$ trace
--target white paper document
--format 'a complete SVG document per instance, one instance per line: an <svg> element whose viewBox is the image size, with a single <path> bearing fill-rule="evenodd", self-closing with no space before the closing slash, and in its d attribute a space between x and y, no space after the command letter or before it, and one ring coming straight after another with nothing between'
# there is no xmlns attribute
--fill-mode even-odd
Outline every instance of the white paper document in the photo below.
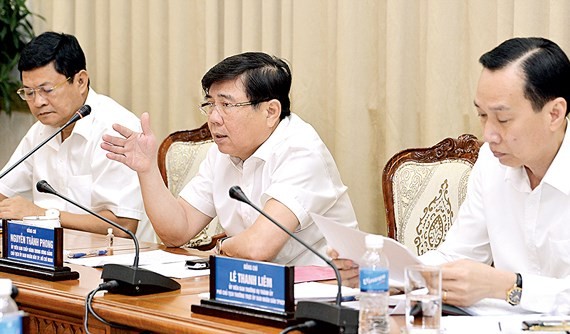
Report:
<svg viewBox="0 0 570 334"><path fill-rule="evenodd" d="M160 250L151 250L153 251L140 252L139 259L139 267L158 273L164 276L175 278L184 278L209 275L210 269L197 270L193 270L186 268L186 260L192 260L200 258L195 256L176 254ZM66 258L65 262L92 267L101 267L106 264L110 264L133 265L134 261L134 251L133 253L117 255L88 257L73 259Z"/></svg>
<svg viewBox="0 0 570 334"><path fill-rule="evenodd" d="M186 268L186 261L159 264L153 264L141 266L143 268L160 274L168 277L181 279L184 278L203 276L206 276L210 274L210 269L198 269L200 270Z"/></svg>
<svg viewBox="0 0 570 334"><path fill-rule="evenodd" d="M325 301L335 301L338 291L338 285L334 284L329 284L317 282L305 282L303 283L298 283L294 285L294 295L296 301L304 300ZM341 290L342 299L353 298L360 294L359 289L342 286Z"/></svg>
<svg viewBox="0 0 570 334"><path fill-rule="evenodd" d="M392 315L405 315L405 294L400 294L398 295L389 295L389 313ZM343 302L342 305L349 307L359 310L360 308L360 300L356 300L352 301Z"/></svg>
<svg viewBox="0 0 570 334"><path fill-rule="evenodd" d="M466 312L472 315L477 316L496 316L505 315L528 314L532 314L532 312L527 311L523 309L519 306L514 306L510 305L507 301L502 299L485 298L468 307L462 307Z"/></svg>
<svg viewBox="0 0 570 334"><path fill-rule="evenodd" d="M350 259L355 262L359 263L366 250L365 245L365 237L368 233L341 225L330 219L316 214L310 213L311 216L326 239L329 247L334 249L339 253L339 257ZM405 246L390 238L384 237L384 252L387 256L389 261L390 281L390 286L403 286L404 278L404 268L409 265L417 264L421 264L419 258L409 250Z"/></svg>
<svg viewBox="0 0 570 334"><path fill-rule="evenodd" d="M134 259L134 251L133 253L116 255L87 257L74 259L65 258L65 262L92 267L101 267L106 264L110 264L133 265ZM187 259L196 259L196 256L183 255L171 253L161 250L153 250L151 251L140 252L139 259L139 266L162 264L177 262L183 262Z"/></svg>
<svg viewBox="0 0 570 334"><path fill-rule="evenodd" d="M536 333L562 334L565 331L522 331L522 321L535 320L547 321L554 320L560 320L563 318L537 314L512 314L514 315L490 316L449 316L441 318L441 324L444 329L446 334L478 334L482 333L489 334L513 334Z"/></svg>

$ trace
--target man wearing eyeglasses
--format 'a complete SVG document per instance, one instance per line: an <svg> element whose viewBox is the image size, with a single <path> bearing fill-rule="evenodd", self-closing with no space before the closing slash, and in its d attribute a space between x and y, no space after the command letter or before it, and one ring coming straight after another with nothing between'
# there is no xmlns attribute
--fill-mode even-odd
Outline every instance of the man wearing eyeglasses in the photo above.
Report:
<svg viewBox="0 0 570 334"><path fill-rule="evenodd" d="M262 53L252 52L236 55L225 59L207 72L201 80L206 99L199 108L206 117L215 143L200 166L198 174L185 187L178 198L173 197L162 181L157 164L157 141L150 128L149 115L145 113L141 118L143 133L138 133L119 125L114 127L123 137L104 136L102 147L107 150L109 158L126 164L138 173L147 212L157 234L167 246L181 246L197 234L216 216L229 238L217 243L216 252L228 256L295 265L317 264L322 265L322 261L252 208L229 197L228 190L238 184L254 204L264 209L269 215L318 251L325 253L326 241L308 213L316 213L352 227L356 227L355 214L345 186L342 181L332 156L314 129L290 111L289 93L291 84L291 73L288 65L281 59Z"/></svg>
<svg viewBox="0 0 570 334"><path fill-rule="evenodd" d="M91 107L91 114L69 126L0 180L0 219L21 219L26 216L44 216L46 209L59 209L60 220L63 227L103 234L107 233L108 224L90 215L52 195L38 192L35 186L38 181L45 180L58 192L137 233L143 240L153 237L152 228L140 228L139 221L146 221L141 193L136 174L124 165L107 159L99 144L103 133L112 132L112 123L121 122L135 127L140 124L136 116L108 97L96 93L90 87L85 57L76 37L62 33L46 32L33 39L22 51L18 65L23 87L16 92L28 105L31 112L38 121L30 129L18 146L4 169L9 167L68 122L77 110L86 103ZM117 236L127 236L122 232L115 230Z"/></svg>

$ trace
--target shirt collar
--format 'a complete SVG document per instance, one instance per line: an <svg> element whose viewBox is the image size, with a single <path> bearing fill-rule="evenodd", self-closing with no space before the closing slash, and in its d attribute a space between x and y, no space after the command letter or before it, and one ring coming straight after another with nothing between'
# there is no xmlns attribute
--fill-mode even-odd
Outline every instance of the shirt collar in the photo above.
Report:
<svg viewBox="0 0 570 334"><path fill-rule="evenodd" d="M93 89L89 88L88 96L84 104L91 106L91 111L90 115L89 115L84 118L77 121L72 131L72 135L79 135L87 139L91 137L92 128L93 120L95 116L97 108L96 107L97 93Z"/></svg>
<svg viewBox="0 0 570 334"><path fill-rule="evenodd" d="M247 160L250 161L256 160L267 161L269 156L274 153L275 147L280 144L285 137L286 133L286 129L290 123L292 118L296 117L293 113L289 116L285 117L285 119L281 120L275 130L270 135L262 144ZM228 155L230 161L233 166L240 171L243 169L243 161L237 157L233 157Z"/></svg>
<svg viewBox="0 0 570 334"><path fill-rule="evenodd" d="M511 183L515 189L521 192L529 192L533 189L530 188L530 183L524 167L524 166L517 167L515 168L507 166L503 166L506 168L505 175L505 180Z"/></svg>
<svg viewBox="0 0 570 334"><path fill-rule="evenodd" d="M255 158L263 161L267 161L270 155L274 153L275 149L285 138L287 132L285 131L291 122L291 118L294 117L292 113L291 116L286 117L282 120L281 120L276 128L273 132L267 139L251 156Z"/></svg>
<svg viewBox="0 0 570 334"><path fill-rule="evenodd" d="M560 191L567 195L570 194L570 179L568 176L568 172L570 169L570 132L567 126L564 136L562 143L557 153L547 171L542 181L543 182L549 184ZM566 120L566 127L568 124L568 117Z"/></svg>

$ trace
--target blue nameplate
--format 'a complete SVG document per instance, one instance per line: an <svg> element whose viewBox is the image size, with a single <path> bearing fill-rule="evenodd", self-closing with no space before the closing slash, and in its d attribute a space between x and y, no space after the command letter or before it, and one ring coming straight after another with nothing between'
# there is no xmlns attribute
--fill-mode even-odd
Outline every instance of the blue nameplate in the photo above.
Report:
<svg viewBox="0 0 570 334"><path fill-rule="evenodd" d="M70 280L79 278L79 273L75 271L71 271L71 268L63 266L63 228L59 227L49 228L41 227L20 221L6 220L2 219L2 250L0 258L0 272L5 272L24 276L33 277L53 281Z"/></svg>
<svg viewBox="0 0 570 334"><path fill-rule="evenodd" d="M218 256L210 256L210 299L250 308L285 314L294 311L294 268L277 264Z"/></svg>
<svg viewBox="0 0 570 334"><path fill-rule="evenodd" d="M6 251L5 258L43 266L52 267L56 266L55 237L55 229L43 228L35 226L26 225L20 222L7 221L7 229L4 233L3 241L8 244L3 247Z"/></svg>

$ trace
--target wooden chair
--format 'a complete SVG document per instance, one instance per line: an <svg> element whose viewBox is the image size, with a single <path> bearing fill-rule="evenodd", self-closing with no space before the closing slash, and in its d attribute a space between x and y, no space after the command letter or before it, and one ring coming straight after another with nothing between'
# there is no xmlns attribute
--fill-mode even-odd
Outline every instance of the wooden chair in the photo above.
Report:
<svg viewBox="0 0 570 334"><path fill-rule="evenodd" d="M213 143L212 137L206 122L198 129L177 131L167 136L160 145L158 153L158 166L164 182L174 196L177 196L183 188L198 171L199 166L205 157L208 150ZM196 248L202 250L208 250L215 246L217 239L225 236L219 223L216 217L214 220L196 236L187 243L184 247Z"/></svg>
<svg viewBox="0 0 570 334"><path fill-rule="evenodd" d="M468 178L473 165L476 161L481 144L475 136L467 134L463 134L456 139L448 137L430 148L413 148L404 150L394 155L387 163L383 171L382 179L383 193L389 237L395 239L410 249L413 253L420 255L429 250L435 249L445 238L447 232L451 226L459 208L465 198Z"/></svg>

